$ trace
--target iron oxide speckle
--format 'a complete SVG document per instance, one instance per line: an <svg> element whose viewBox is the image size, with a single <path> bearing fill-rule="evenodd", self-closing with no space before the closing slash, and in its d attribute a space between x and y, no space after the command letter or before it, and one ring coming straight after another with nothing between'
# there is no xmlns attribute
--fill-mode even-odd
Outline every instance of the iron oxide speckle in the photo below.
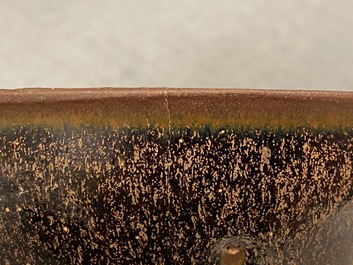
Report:
<svg viewBox="0 0 353 265"><path fill-rule="evenodd" d="M61 131L43 127L19 126L6 129L0 135L0 246L0 264L214 264L215 251L223 251L224 239L236 240L243 243L240 250L246 249L246 264L305 264L305 242L311 243L315 227L350 200L352 196L353 136L352 132L331 132L302 128L295 131L266 131L227 129L215 132L206 127L201 129L152 127L143 129L123 128L83 127ZM327 250L327 245L312 245L312 264L335 264L335 255L344 244L336 243L330 246L331 258L321 262L319 253Z"/></svg>

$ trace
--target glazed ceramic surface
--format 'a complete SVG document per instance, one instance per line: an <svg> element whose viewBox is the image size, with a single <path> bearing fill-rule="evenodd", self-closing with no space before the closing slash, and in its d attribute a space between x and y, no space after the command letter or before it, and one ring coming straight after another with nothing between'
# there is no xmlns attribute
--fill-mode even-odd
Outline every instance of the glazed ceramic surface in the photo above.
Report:
<svg viewBox="0 0 353 265"><path fill-rule="evenodd" d="M353 93L285 91L181 89L102 89L31 89L0 92L0 264L225 264L225 246L235 245L244 251L239 264L352 264L353 230L353 205L351 201L353 190Z"/></svg>

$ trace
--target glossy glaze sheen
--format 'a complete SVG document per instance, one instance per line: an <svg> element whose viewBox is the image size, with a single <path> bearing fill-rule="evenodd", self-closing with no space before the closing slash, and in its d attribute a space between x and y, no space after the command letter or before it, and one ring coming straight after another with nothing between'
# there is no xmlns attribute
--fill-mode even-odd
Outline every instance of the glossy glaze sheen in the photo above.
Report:
<svg viewBox="0 0 353 265"><path fill-rule="evenodd" d="M0 230L2 234L0 255L1 263L86 264L213 264L222 261L222 252L229 242L246 248L246 264L283 264L294 261L298 264L349 264L352 258L350 246L337 230L334 222L336 214L350 203L353 191L352 167L353 163L352 94L346 93L223 90L125 89L33 90L1 91L0 108L3 114L0 120L0 197L1 219ZM343 219L340 229L351 238L352 230L348 219Z"/></svg>

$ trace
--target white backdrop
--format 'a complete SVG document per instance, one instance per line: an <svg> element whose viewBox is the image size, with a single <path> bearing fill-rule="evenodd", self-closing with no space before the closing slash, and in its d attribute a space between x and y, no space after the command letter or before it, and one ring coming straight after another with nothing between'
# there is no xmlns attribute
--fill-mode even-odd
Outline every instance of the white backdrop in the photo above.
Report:
<svg viewBox="0 0 353 265"><path fill-rule="evenodd" d="M37 87L163 86L176 87L228 87L353 90L353 1L307 0L290 1L286 0L263 1L259 0L240 1L222 0L155 0L151 1L117 0L84 1L79 0L13 0L0 2L0 88Z"/></svg>

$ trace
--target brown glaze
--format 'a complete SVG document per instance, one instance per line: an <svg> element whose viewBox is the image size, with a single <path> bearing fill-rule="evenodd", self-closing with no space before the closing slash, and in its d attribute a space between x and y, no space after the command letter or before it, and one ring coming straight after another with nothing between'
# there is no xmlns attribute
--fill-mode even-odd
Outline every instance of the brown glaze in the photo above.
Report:
<svg viewBox="0 0 353 265"><path fill-rule="evenodd" d="M30 89L0 92L0 221L0 263L5 264L255 264L352 264L353 257L349 242L353 244L351 217L341 217L352 203L353 189L353 97L351 93L289 91L178 89L103 89Z"/></svg>
<svg viewBox="0 0 353 265"><path fill-rule="evenodd" d="M220 260L220 265L241 265L245 264L246 254L246 250L243 246L235 245L230 245L223 248Z"/></svg>
<svg viewBox="0 0 353 265"><path fill-rule="evenodd" d="M255 128L277 127L288 128L300 127L309 124L313 127L330 128L353 127L353 93L343 92L295 91L240 90L232 89L181 89L159 88L103 88L99 89L35 89L13 90L0 90L0 110L2 114L0 121L0 125L29 123L40 124L44 122L49 125L62 127L63 123L68 123L72 126L78 126L89 123L116 126L128 125L135 126L150 124L199 127L207 123L217 128L229 125L245 126Z"/></svg>

